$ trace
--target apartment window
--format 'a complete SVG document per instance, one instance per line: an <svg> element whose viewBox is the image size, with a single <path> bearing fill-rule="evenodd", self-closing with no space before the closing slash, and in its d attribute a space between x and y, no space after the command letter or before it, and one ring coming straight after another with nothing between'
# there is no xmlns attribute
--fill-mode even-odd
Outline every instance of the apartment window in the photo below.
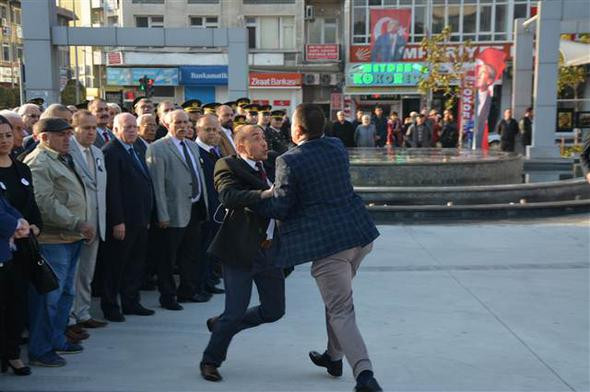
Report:
<svg viewBox="0 0 590 392"><path fill-rule="evenodd" d="M523 18L528 18L528 6L525 2L525 4L515 4L514 7L514 19Z"/></svg>
<svg viewBox="0 0 590 392"><path fill-rule="evenodd" d="M135 4L164 4L165 2L165 0L132 0L132 3Z"/></svg>
<svg viewBox="0 0 590 392"><path fill-rule="evenodd" d="M437 35L446 25L451 28L451 41L463 41L467 40L480 41L504 41L510 38L512 33L512 20L516 18L527 18L530 14L530 8L535 0L351 0L352 6L352 13L351 18L352 32L351 41L353 45L370 44L370 21L372 9L385 9L408 8L412 9L410 32L410 42L420 42L428 31Z"/></svg>
<svg viewBox="0 0 590 392"><path fill-rule="evenodd" d="M12 22L16 24L21 24L21 9L13 7L12 10Z"/></svg>
<svg viewBox="0 0 590 392"><path fill-rule="evenodd" d="M21 47L17 47L16 52L17 54L17 58L22 60L23 58L23 48Z"/></svg>
<svg viewBox="0 0 590 392"><path fill-rule="evenodd" d="M136 27L153 28L160 28L164 27L164 17L162 16L136 16Z"/></svg>
<svg viewBox="0 0 590 392"><path fill-rule="evenodd" d="M295 0L243 0L243 4L295 4Z"/></svg>
<svg viewBox="0 0 590 392"><path fill-rule="evenodd" d="M193 16L189 17L189 27L206 28L217 28L218 26L218 17L202 16Z"/></svg>
<svg viewBox="0 0 590 392"><path fill-rule="evenodd" d="M249 34L249 47L260 49L293 49L295 46L295 30L294 17L268 17L246 17L246 24Z"/></svg>
<svg viewBox="0 0 590 392"><path fill-rule="evenodd" d="M5 44L3 44L2 47L2 53L3 55L2 60L6 62L10 62L11 61L10 56L10 46Z"/></svg>
<svg viewBox="0 0 590 392"><path fill-rule="evenodd" d="M336 18L317 18L313 22L308 23L308 37L309 43L318 44L331 44L338 43L338 26Z"/></svg>
<svg viewBox="0 0 590 392"><path fill-rule="evenodd" d="M8 11L6 6L2 5L1 7L0 5L0 18L5 19L7 19Z"/></svg>

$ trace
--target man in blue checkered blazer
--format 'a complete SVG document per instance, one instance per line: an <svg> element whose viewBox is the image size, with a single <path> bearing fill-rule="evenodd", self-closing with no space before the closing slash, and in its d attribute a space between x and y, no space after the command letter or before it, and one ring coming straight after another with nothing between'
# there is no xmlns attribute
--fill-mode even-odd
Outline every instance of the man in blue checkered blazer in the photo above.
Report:
<svg viewBox="0 0 590 392"><path fill-rule="evenodd" d="M318 366L327 368L329 374L339 377L342 373L342 358L346 357L357 380L356 391L382 391L373 375L371 363L362 337L356 325L352 294L352 280L363 258L371 251L373 242L379 234L360 197L355 194L350 180L348 154L342 142L338 138L325 137L323 133L325 118L320 107L312 104L302 104L297 107L293 115L291 135L296 147L277 158L274 189L263 192L264 199L253 207L260 215L279 219L279 236L275 265L285 268L312 261L312 275L316 281L325 305L328 337L327 350L323 354L313 351L309 353L311 361Z"/></svg>

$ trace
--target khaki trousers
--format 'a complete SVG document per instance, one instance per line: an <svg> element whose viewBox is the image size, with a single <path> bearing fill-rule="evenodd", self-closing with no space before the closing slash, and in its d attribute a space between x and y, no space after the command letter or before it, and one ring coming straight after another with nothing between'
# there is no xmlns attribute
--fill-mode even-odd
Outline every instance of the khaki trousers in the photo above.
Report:
<svg viewBox="0 0 590 392"><path fill-rule="evenodd" d="M325 305L325 313L328 338L327 351L332 360L338 360L345 356L350 365L356 378L363 370L372 370L372 365L364 342L356 323L352 294L352 281L363 259L372 249L372 243L364 247L356 247L338 253L312 263L311 272L318 286Z"/></svg>
<svg viewBox="0 0 590 392"><path fill-rule="evenodd" d="M91 285L96 265L99 244L98 221L98 213L96 197L89 197L86 202L90 203L88 222L93 225L96 233L95 237L91 243L82 242L79 259L74 282L75 288L75 296L69 320L69 325L71 325L91 319L90 309L92 297L91 294Z"/></svg>

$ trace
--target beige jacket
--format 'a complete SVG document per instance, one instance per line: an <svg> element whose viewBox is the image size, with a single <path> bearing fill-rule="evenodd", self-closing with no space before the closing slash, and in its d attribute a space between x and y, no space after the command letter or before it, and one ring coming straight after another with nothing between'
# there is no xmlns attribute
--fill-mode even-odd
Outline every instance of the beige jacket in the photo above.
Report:
<svg viewBox="0 0 590 392"><path fill-rule="evenodd" d="M27 156L24 161L30 168L33 176L35 198L40 210L44 227L38 242L47 244L64 243L72 243L84 238L77 228L79 224L87 221L86 202L86 190L76 175L69 167L58 159L59 154L55 151L40 143L34 151Z"/></svg>

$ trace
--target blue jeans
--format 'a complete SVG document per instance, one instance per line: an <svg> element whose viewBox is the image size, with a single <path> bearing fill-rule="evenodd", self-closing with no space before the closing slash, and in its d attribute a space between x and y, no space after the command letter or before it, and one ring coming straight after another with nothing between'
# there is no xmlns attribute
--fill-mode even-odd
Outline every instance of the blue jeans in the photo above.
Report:
<svg viewBox="0 0 590 392"><path fill-rule="evenodd" d="M57 275L59 287L53 291L40 296L31 285L29 292L29 356L35 358L40 357L57 349L63 348L67 341L64 334L68 323L69 314L75 297L74 279L82 242L63 244L44 244L40 245L40 251Z"/></svg>

